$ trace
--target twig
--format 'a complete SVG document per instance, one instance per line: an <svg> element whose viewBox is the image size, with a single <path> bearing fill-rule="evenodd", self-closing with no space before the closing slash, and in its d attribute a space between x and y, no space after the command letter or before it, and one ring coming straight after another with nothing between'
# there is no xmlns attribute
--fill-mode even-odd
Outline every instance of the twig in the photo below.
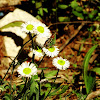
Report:
<svg viewBox="0 0 100 100"><path fill-rule="evenodd" d="M100 21L93 21L95 22L87 21L74 21L70 22L59 22L50 24L48 27L50 27L54 25L63 24L70 24L74 23L75 24L79 23L90 24L91 23L98 24L96 23L100 24Z"/></svg>
<svg viewBox="0 0 100 100"><path fill-rule="evenodd" d="M86 23L82 23L75 31L73 35L70 37L69 38L60 48L59 51L61 52L70 41L71 40L77 35L80 30L85 24Z"/></svg>
<svg viewBox="0 0 100 100"><path fill-rule="evenodd" d="M86 100L90 100L100 95L100 90L96 90L98 91L95 91L91 93L87 96Z"/></svg>

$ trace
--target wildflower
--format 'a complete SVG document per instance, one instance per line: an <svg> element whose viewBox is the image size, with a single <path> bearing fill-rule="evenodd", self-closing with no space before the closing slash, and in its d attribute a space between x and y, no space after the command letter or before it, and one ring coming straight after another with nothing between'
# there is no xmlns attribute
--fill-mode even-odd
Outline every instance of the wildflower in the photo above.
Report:
<svg viewBox="0 0 100 100"><path fill-rule="evenodd" d="M43 55L42 49L38 49L38 50L33 49L32 51L34 52L32 53L39 57L42 57Z"/></svg>
<svg viewBox="0 0 100 100"><path fill-rule="evenodd" d="M64 70L68 68L69 68L70 64L70 62L66 59L61 58L63 57L56 57L58 58L54 58L52 64L53 62L53 65L59 69Z"/></svg>
<svg viewBox="0 0 100 100"><path fill-rule="evenodd" d="M59 48L58 50L57 46L55 46L48 48L48 49L44 47L43 50L47 56L52 57L57 56L59 52Z"/></svg>
<svg viewBox="0 0 100 100"><path fill-rule="evenodd" d="M49 37L50 39L51 34L50 32L50 36L46 37L41 37L41 35L37 35L36 37L36 41L37 45L40 45L38 46L43 47L45 43L48 39Z"/></svg>
<svg viewBox="0 0 100 100"><path fill-rule="evenodd" d="M36 22L34 26L34 33L35 33L41 36L42 37L50 37L51 35L50 30L49 30L47 26L46 28L46 25L42 23Z"/></svg>
<svg viewBox="0 0 100 100"><path fill-rule="evenodd" d="M32 35L34 31L33 32L34 26L34 22L33 21L29 21L27 22L26 22L21 25L22 27L22 31L28 33L30 32Z"/></svg>
<svg viewBox="0 0 100 100"><path fill-rule="evenodd" d="M31 77L32 75L36 75L37 73L37 68L36 67L32 62L29 66L29 62L24 62L18 67L17 71L21 76L26 77Z"/></svg>

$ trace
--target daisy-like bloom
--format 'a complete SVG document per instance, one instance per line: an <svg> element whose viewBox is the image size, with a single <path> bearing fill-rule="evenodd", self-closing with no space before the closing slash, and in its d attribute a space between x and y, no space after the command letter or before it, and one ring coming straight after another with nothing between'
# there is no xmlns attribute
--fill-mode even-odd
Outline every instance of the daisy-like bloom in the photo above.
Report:
<svg viewBox="0 0 100 100"><path fill-rule="evenodd" d="M53 57L58 55L59 53L59 48L58 50L57 46L52 46L54 47L48 48L48 49L44 47L43 50L46 55L50 57Z"/></svg>
<svg viewBox="0 0 100 100"><path fill-rule="evenodd" d="M24 62L17 68L17 72L23 77L31 77L33 74L33 76L37 74L37 68L36 67L32 62L29 66L29 62Z"/></svg>
<svg viewBox="0 0 100 100"><path fill-rule="evenodd" d="M42 23L38 22L36 22L34 26L34 33L37 33L39 36L44 37L50 37L51 35L50 30L49 30L47 26L46 28L46 25Z"/></svg>
<svg viewBox="0 0 100 100"><path fill-rule="evenodd" d="M39 50L32 49L34 50L30 49L34 52L32 53L39 57L42 57L43 55L42 49L37 49Z"/></svg>
<svg viewBox="0 0 100 100"><path fill-rule="evenodd" d="M69 68L70 64L70 62L66 59L61 58L63 57L56 57L58 58L54 58L52 63L53 63L54 66L61 70L65 70L65 69Z"/></svg>
<svg viewBox="0 0 100 100"><path fill-rule="evenodd" d="M52 34L50 32L50 36L48 37L41 37L41 35L37 35L36 37L36 41L37 45L40 45L38 46L43 47L46 41L50 38Z"/></svg>
<svg viewBox="0 0 100 100"><path fill-rule="evenodd" d="M23 27L21 28L23 32L30 33L28 32L32 33L35 31L33 31L34 27L34 22L33 21L30 21L26 22L21 25Z"/></svg>

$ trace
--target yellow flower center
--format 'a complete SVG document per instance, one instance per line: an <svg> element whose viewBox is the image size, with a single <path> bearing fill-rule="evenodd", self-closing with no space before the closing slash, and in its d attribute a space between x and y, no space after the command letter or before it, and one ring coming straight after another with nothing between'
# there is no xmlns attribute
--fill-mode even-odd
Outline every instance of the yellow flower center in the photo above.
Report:
<svg viewBox="0 0 100 100"><path fill-rule="evenodd" d="M37 29L40 33L43 33L44 31L44 27L40 26L38 26Z"/></svg>
<svg viewBox="0 0 100 100"><path fill-rule="evenodd" d="M31 73L31 69L29 68L24 68L23 71L23 73L27 75Z"/></svg>
<svg viewBox="0 0 100 100"><path fill-rule="evenodd" d="M26 29L29 30L33 30L34 26L30 24L26 26Z"/></svg>
<svg viewBox="0 0 100 100"><path fill-rule="evenodd" d="M43 50L40 49L36 50L37 52L41 53L42 51Z"/></svg>
<svg viewBox="0 0 100 100"><path fill-rule="evenodd" d="M53 47L52 47L48 49L50 52L54 52L55 48Z"/></svg>
<svg viewBox="0 0 100 100"><path fill-rule="evenodd" d="M64 65L65 63L65 61L61 59L56 62L60 65Z"/></svg>

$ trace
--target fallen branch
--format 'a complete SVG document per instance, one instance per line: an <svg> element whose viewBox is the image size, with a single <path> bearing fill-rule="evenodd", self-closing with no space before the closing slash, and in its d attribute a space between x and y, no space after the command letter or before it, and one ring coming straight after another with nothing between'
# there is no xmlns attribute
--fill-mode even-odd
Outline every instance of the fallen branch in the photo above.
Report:
<svg viewBox="0 0 100 100"><path fill-rule="evenodd" d="M63 50L70 41L71 40L78 34L81 29L85 24L86 23L82 23L75 31L73 35L72 34L70 38L69 36L69 39L61 46L59 50L60 50L60 52Z"/></svg>

